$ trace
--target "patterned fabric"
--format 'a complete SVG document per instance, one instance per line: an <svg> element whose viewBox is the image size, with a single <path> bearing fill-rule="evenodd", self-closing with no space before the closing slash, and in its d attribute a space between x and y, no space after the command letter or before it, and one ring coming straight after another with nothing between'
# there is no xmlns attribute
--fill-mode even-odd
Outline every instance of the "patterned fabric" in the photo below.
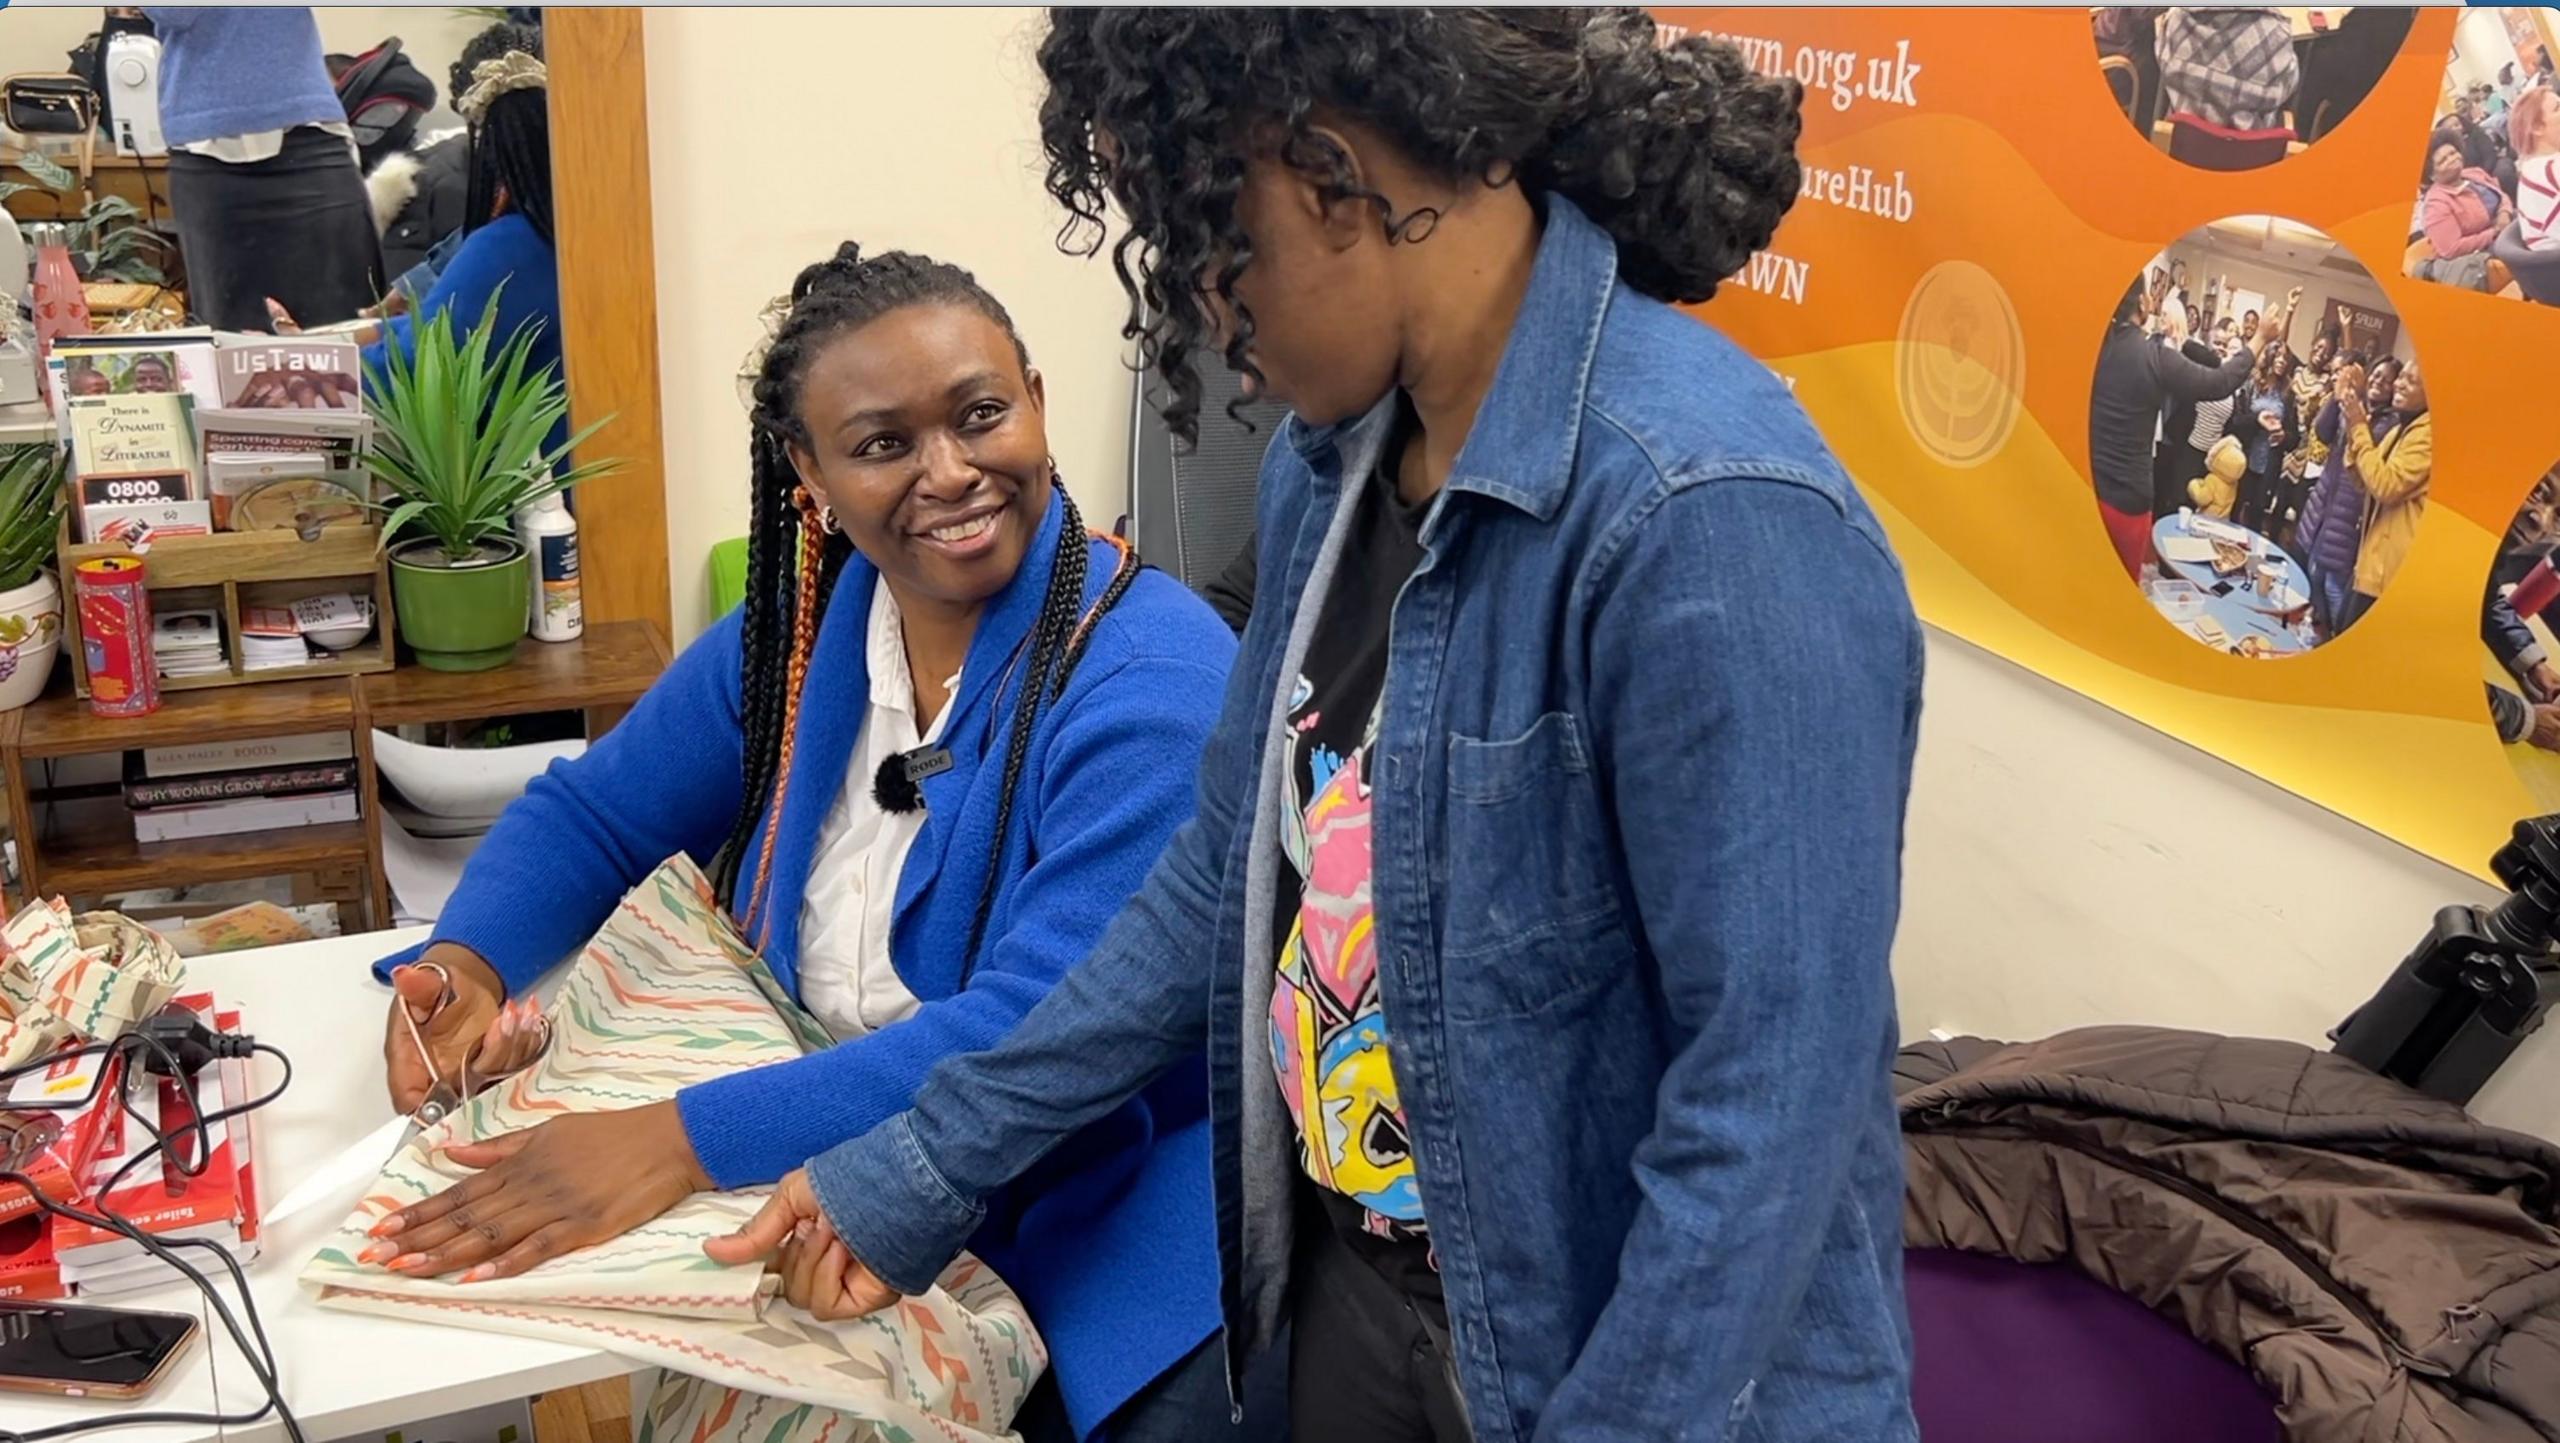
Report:
<svg viewBox="0 0 2560 1443"><path fill-rule="evenodd" d="M960 1257L932 1291L855 1322L822 1325L777 1300L759 1267L720 1267L701 1252L704 1240L733 1230L759 1207L766 1189L697 1195L640 1229L509 1278L474 1284L404 1278L353 1262L373 1221L468 1176L438 1145L523 1129L557 1113L630 1107L662 1100L691 1083L828 1045L826 1035L788 1000L715 903L709 883L681 856L635 887L589 943L550 1006L554 1044L537 1066L479 1097L395 1157L369 1195L304 1269L302 1281L324 1305L593 1346L705 1379L683 1393L704 1403L686 1443L750 1437L721 1429L753 1418L807 1417L807 1430L751 1435L861 1443L930 1439L995 1443L1046 1366L1046 1351L1012 1290L972 1257Z"/></svg>
<svg viewBox="0 0 2560 1443"><path fill-rule="evenodd" d="M2177 7L2170 10L2162 26L2160 46L2161 83L2167 111L2188 113L2210 123L2237 131L2269 130L2283 126L2283 112L2292 104L2300 73L2287 18L2279 9Z"/></svg>
<svg viewBox="0 0 2560 1443"><path fill-rule="evenodd" d="M158 1010L175 994L183 973L183 962L165 939L117 913L88 913L75 919L59 897L30 904L0 927L0 1069L25 1064L69 1042L115 1037Z"/></svg>

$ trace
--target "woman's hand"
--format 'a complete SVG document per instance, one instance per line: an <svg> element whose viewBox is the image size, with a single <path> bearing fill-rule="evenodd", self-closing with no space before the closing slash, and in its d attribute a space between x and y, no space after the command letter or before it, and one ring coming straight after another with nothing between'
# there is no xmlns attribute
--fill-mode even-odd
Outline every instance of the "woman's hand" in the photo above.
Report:
<svg viewBox="0 0 2560 1443"><path fill-rule="evenodd" d="M444 1154L465 1166L482 1169L476 1176L381 1220L370 1231L378 1241L358 1258L412 1277L437 1276L464 1268L463 1283L515 1276L555 1257L614 1238L659 1216L693 1193L712 1187L690 1145L673 1101L628 1110L560 1116L533 1128L480 1142L447 1145Z"/></svg>
<svg viewBox="0 0 2560 1443"><path fill-rule="evenodd" d="M434 1082L400 1014L405 1007L434 1061L436 1075L457 1081L466 1060L483 1075L498 1075L525 1061L539 1033L538 1015L529 1006L511 1011L505 1004L505 988L489 965L474 952L450 943L429 947L418 963L395 969L391 978L395 994L386 1022L384 1056L391 1100L397 1111L414 1113ZM452 997L438 1010L449 978Z"/></svg>
<svg viewBox="0 0 2560 1443"><path fill-rule="evenodd" d="M281 336L293 336L302 334L302 328L284 305L274 297L265 297L265 307L270 318L272 333Z"/></svg>
<svg viewBox="0 0 2560 1443"><path fill-rule="evenodd" d="M804 1167L787 1175L760 1211L735 1233L706 1241L703 1249L713 1260L732 1267L766 1258L782 1279L785 1299L821 1321L838 1321L867 1315L891 1304L899 1295L863 1266L838 1239L817 1200Z"/></svg>

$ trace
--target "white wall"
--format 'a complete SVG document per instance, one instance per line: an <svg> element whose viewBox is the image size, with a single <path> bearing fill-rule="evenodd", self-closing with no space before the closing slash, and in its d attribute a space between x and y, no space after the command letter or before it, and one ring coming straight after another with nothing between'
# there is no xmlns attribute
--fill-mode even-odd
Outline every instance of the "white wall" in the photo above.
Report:
<svg viewBox="0 0 2560 1443"><path fill-rule="evenodd" d="M1962 642L1932 632L1921 747L1908 831L1903 920L1894 964L1906 1036L1937 1028L2013 1040L2077 1026L2124 1021L2293 1039L2312 1044L2378 986L2445 904L2494 898L2492 889ZM2486 1120L2560 1139L2560 1021L2529 1040L2474 1106Z"/></svg>
<svg viewBox="0 0 2560 1443"><path fill-rule="evenodd" d="M824 258L849 237L870 251L907 247L971 268L1011 312L1047 382L1051 447L1090 524L1106 527L1124 506L1132 377L1122 364L1124 303L1107 261L1062 257L1053 246L1061 214L1042 189L1035 123L1034 9L650 9L645 28L674 619L680 643L706 624L706 557L713 542L745 530L747 427L734 373L759 334L754 315L804 265Z"/></svg>
<svg viewBox="0 0 2560 1443"><path fill-rule="evenodd" d="M397 34L403 41L403 51L436 86L441 104L449 109L446 74L467 40L490 22L477 17L458 15L446 7L394 7L318 6L313 8L325 50L356 55ZM0 76L27 70L62 70L67 52L101 25L102 9L95 5L35 4L15 3L0 11Z"/></svg>

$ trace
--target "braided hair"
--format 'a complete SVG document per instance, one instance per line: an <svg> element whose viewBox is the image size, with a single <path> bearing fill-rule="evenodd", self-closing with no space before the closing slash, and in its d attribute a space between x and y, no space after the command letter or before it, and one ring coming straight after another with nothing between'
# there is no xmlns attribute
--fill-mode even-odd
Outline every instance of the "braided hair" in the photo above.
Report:
<svg viewBox="0 0 2560 1443"><path fill-rule="evenodd" d="M806 370L828 342L906 306L934 304L973 308L1004 330L1025 370L1029 355L1007 310L967 270L904 251L868 257L847 241L832 258L801 270L752 384L750 556L742 621L742 785L740 810L711 868L716 892L761 946L769 939L773 909L765 902L783 795L789 781L801 695L814 640L853 545L820 523L817 500L800 481L789 447L810 444L799 407ZM1125 594L1140 569L1134 550L1111 537L1120 557L1115 572L1091 608L1084 604L1090 562L1083 519L1052 468L1053 503L1064 508L1061 531L1038 618L998 679L991 706L1002 707L1009 687L1013 696L993 846L963 958L963 981L973 970L995 903L1017 791L1038 720L1063 692L1099 621ZM756 853L753 895L738 896L751 850Z"/></svg>
<svg viewBox="0 0 2560 1443"><path fill-rule="evenodd" d="M512 212L521 214L547 244L555 241L547 88L534 88L498 95L470 134L470 164L463 227L468 232L494 220L502 187ZM539 59L543 54L542 31L533 25L506 22L492 25L475 36L452 67L452 95L457 101L472 87L472 72L479 64L518 50Z"/></svg>
<svg viewBox="0 0 2560 1443"><path fill-rule="evenodd" d="M1798 193L1801 85L1755 75L1734 46L1694 36L1663 45L1654 18L1639 8L1215 7L1054 8L1037 57L1048 87L1039 112L1048 191L1068 212L1060 247L1089 255L1102 247L1114 209L1128 221L1111 253L1131 309L1124 331L1170 395L1161 409L1173 434L1193 440L1202 387L1194 356L1220 339L1205 296L1214 295L1231 317L1222 359L1249 376L1253 320L1232 289L1254 254L1236 213L1252 152L1269 135L1280 160L1323 183L1327 199L1369 203L1391 243L1423 243L1441 217L1429 206L1396 214L1382 195L1359 184L1349 159L1315 132L1320 114L1338 114L1373 127L1414 164L1446 180L1518 185L1531 196L1564 195L1613 236L1627 283L1666 301L1702 301L1769 240Z"/></svg>

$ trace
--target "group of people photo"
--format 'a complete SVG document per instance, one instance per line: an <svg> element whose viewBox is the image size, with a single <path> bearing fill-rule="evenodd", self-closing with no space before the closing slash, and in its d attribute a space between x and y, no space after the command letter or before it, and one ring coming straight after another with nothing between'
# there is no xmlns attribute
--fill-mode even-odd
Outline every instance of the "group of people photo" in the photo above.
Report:
<svg viewBox="0 0 2560 1443"><path fill-rule="evenodd" d="M2165 617L2201 642L2245 656L2296 655L2349 630L2381 597L2407 555L2430 493L2434 444L2424 379L2401 329L2369 282L2345 299L2327 236L2276 216L2219 220L2165 251L2125 290L2101 351L2090 404L2091 465L2102 517L2121 565ZM2232 268L2242 265L2266 290L2233 281Z"/></svg>
<svg viewBox="0 0 2560 1443"><path fill-rule="evenodd" d="M2099 6L2090 10L2101 75L2118 107L2140 134L2174 158L2202 169L2236 171L2272 164L2322 138L2352 112L2378 82L2407 35L2416 12L2406 7L2165 7Z"/></svg>
<svg viewBox="0 0 2560 1443"><path fill-rule="evenodd" d="M2459 23L2436 117L2429 133L2403 270L2414 278L2544 305L2560 306L2560 82L2554 74L2554 9L2498 6L2469 11Z"/></svg>
<svg viewBox="0 0 2560 1443"><path fill-rule="evenodd" d="M2555 554L2560 552L2560 467L2554 467L2534 484L2503 536L2482 600L2481 638L2487 652L2485 684L2490 715L2511 761L2541 806L2560 808L2560 640L2556 640L2544 615L2560 597L2560 572L2555 572Z"/></svg>

